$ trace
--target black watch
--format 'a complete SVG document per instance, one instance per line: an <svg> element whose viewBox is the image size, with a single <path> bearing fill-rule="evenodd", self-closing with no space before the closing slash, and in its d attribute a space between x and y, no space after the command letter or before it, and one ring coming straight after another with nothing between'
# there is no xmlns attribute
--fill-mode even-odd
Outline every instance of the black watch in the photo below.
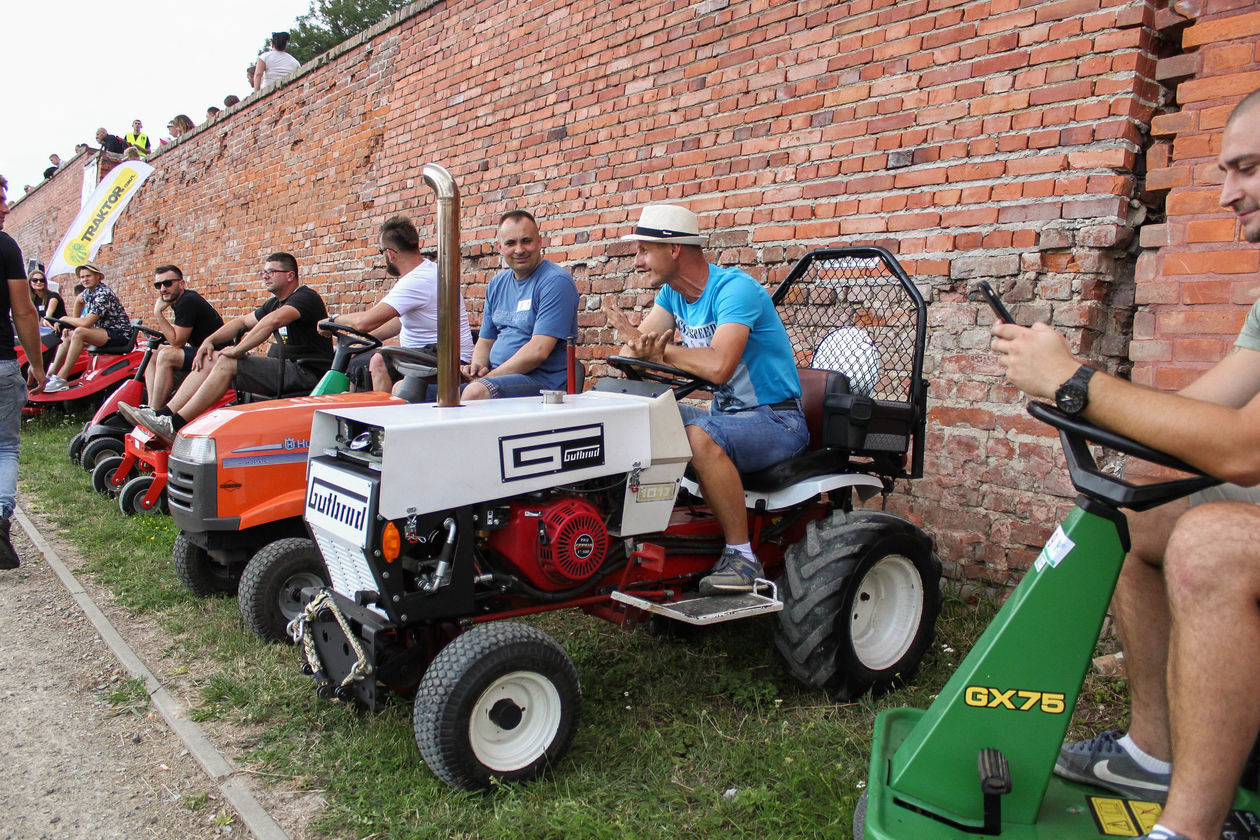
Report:
<svg viewBox="0 0 1260 840"><path fill-rule="evenodd" d="M1055 402L1059 410L1070 416L1077 416L1088 406L1088 382L1095 372L1090 366L1082 365L1071 378L1061 385L1055 392Z"/></svg>

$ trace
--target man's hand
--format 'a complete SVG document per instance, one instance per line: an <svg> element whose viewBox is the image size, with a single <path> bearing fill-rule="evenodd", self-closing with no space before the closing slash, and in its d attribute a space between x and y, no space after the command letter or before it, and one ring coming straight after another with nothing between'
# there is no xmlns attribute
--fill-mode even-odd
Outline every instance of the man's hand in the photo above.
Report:
<svg viewBox="0 0 1260 840"><path fill-rule="evenodd" d="M213 362L214 350L213 345L203 342L198 348L197 352L191 364L192 371L200 371L204 366Z"/></svg>
<svg viewBox="0 0 1260 840"><path fill-rule="evenodd" d="M33 395L42 392L46 383L46 373L42 366L28 365L27 384L28 382L28 392Z"/></svg>
<svg viewBox="0 0 1260 840"><path fill-rule="evenodd" d="M665 348L671 344L675 333L674 328L661 333L649 332L640 334L626 341L624 350L629 356L663 364Z"/></svg>
<svg viewBox="0 0 1260 840"><path fill-rule="evenodd" d="M161 314L166 309L170 307L170 303L159 296L155 302L153 310L155 315Z"/></svg>
<svg viewBox="0 0 1260 840"><path fill-rule="evenodd" d="M624 344L628 344L633 340L638 339L641 334L638 328L631 323L623 310L606 301L601 304L601 310L607 314L609 323L616 331L620 340Z"/></svg>
<svg viewBox="0 0 1260 840"><path fill-rule="evenodd" d="M1028 396L1048 399L1053 398L1055 391L1075 373L1080 365L1070 352L1065 338L1046 324L1038 322L1030 328L996 322L991 329L992 336L991 346L998 356L998 363L1005 369L1008 380Z"/></svg>
<svg viewBox="0 0 1260 840"><path fill-rule="evenodd" d="M225 347L218 351L218 355L229 358L238 360L244 357L248 353L248 349L238 344Z"/></svg>
<svg viewBox="0 0 1260 840"><path fill-rule="evenodd" d="M490 368L475 362L471 363L460 367L460 371L463 378L467 381L474 381L484 377L489 374Z"/></svg>

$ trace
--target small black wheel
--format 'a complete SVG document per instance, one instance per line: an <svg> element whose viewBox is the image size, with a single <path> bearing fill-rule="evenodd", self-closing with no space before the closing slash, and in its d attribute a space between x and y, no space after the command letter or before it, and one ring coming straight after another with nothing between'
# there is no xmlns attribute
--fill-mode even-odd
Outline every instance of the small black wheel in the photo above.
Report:
<svg viewBox="0 0 1260 840"><path fill-rule="evenodd" d="M173 564L178 577L190 593L199 597L210 597L220 595L232 595L236 593L240 577L239 568L221 563L212 558L206 551L191 541L182 531L175 539L173 549Z"/></svg>
<svg viewBox="0 0 1260 840"><path fill-rule="evenodd" d="M86 443L83 433L79 431L70 441L68 447L68 456L71 463L77 465L82 464L82 454Z"/></svg>
<svg viewBox="0 0 1260 840"><path fill-rule="evenodd" d="M238 594L238 605L245 624L261 639L268 642L291 642L285 628L303 609L301 589L328 586L328 576L323 560L314 542L305 538L284 538L266 545L251 558L242 574Z"/></svg>
<svg viewBox="0 0 1260 840"><path fill-rule="evenodd" d="M775 644L792 676L806 684L827 690L839 700L853 700L869 690L883 691L913 675L935 634L935 622L941 606L940 583L941 567L928 536L909 522L884 512L859 510L850 513L836 512L826 521L809 523L805 537L788 549L778 587L785 607L777 616Z"/></svg>
<svg viewBox="0 0 1260 840"><path fill-rule="evenodd" d="M125 448L124 443L120 438L107 437L98 437L90 441L85 442L81 451L80 463L86 471L93 472L102 459L124 455Z"/></svg>
<svg viewBox="0 0 1260 840"><path fill-rule="evenodd" d="M153 475L138 475L129 479L118 493L118 500L120 509L124 515L133 515L156 512L165 513L169 512L166 502L166 494L164 488L152 506L146 507L143 499L148 493L152 484L155 479Z"/></svg>
<svg viewBox="0 0 1260 840"><path fill-rule="evenodd" d="M537 777L566 754L577 728L581 709L581 691L576 669L564 649L546 633L531 626L507 622L496 622L477 626L453 640L432 660L417 690L413 714L415 736L424 761L440 779L453 787L468 790L485 789L495 780L506 782L526 781Z"/></svg>
<svg viewBox="0 0 1260 840"><path fill-rule="evenodd" d="M114 456L104 458L98 462L92 473L92 487L98 493L112 497L116 496L126 481L126 477L116 476L115 473L124 461L122 456Z"/></svg>

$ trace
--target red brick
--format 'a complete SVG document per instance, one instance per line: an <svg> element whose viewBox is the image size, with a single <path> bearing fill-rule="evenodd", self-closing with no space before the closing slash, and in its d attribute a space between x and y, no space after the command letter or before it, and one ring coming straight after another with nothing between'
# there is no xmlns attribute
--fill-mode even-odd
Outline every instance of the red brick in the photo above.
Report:
<svg viewBox="0 0 1260 840"><path fill-rule="evenodd" d="M1204 274L1234 274L1253 273L1260 269L1260 251L1253 249L1232 249L1225 251L1164 253L1163 272L1171 275Z"/></svg>

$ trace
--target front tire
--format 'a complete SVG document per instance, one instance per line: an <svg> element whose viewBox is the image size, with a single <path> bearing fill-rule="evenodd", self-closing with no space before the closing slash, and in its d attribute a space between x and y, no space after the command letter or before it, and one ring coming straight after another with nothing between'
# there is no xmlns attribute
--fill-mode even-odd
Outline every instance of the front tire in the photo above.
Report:
<svg viewBox="0 0 1260 840"><path fill-rule="evenodd" d="M87 472L93 472L100 462L108 458L121 457L124 453L124 444L122 440L111 437L97 437L96 439L86 442L82 449L79 463Z"/></svg>
<svg viewBox="0 0 1260 840"><path fill-rule="evenodd" d="M123 514L128 516L155 512L168 513L165 490L161 492L151 507L145 507L144 498L148 493L155 478L151 475L139 475L131 478L124 484L118 495L119 508Z"/></svg>
<svg viewBox="0 0 1260 840"><path fill-rule="evenodd" d="M173 549L173 564L177 575L190 593L198 597L209 597L221 595L232 595L236 593L240 577L239 570L216 561L203 549L192 542L182 531L175 539Z"/></svg>
<svg viewBox="0 0 1260 840"><path fill-rule="evenodd" d="M837 512L822 523L809 523L805 537L787 550L779 590L785 606L777 618L775 644L790 674L801 682L827 691L840 700L853 700L869 690L885 691L914 674L935 634L935 622L941 606L940 584L941 566L927 534L899 517L877 511Z"/></svg>
<svg viewBox="0 0 1260 840"><path fill-rule="evenodd" d="M120 482L115 477L115 473L125 459L120 456L104 457L92 471L92 487L98 493L112 497L116 496L125 482L125 478Z"/></svg>
<svg viewBox="0 0 1260 840"><path fill-rule="evenodd" d="M505 621L475 626L442 649L429 666L416 692L413 717L415 735L423 760L441 780L454 787L467 790L485 789L494 781L517 782L535 779L567 752L580 720L581 692L576 668L563 648L544 632L530 626Z"/></svg>
<svg viewBox="0 0 1260 840"><path fill-rule="evenodd" d="M286 631L287 626L303 609L301 589L311 587L324 587L328 585L328 575L320 553L312 540L304 538L284 538L265 546L251 558L242 575L238 595L238 605L245 624L261 639L268 642L292 642Z"/></svg>
<svg viewBox="0 0 1260 840"><path fill-rule="evenodd" d="M83 432L78 432L70 441L68 447L68 454L70 462L75 465L82 465L82 454L86 443Z"/></svg>

